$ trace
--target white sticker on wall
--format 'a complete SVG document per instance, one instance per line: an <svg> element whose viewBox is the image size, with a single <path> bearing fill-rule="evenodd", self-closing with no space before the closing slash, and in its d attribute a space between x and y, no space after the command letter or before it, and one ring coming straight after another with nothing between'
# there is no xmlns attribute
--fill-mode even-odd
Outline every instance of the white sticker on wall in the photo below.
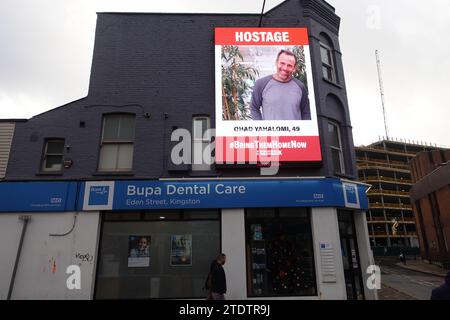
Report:
<svg viewBox="0 0 450 320"><path fill-rule="evenodd" d="M344 194L345 206L349 208L354 208L359 209L361 208L359 199L358 190L358 185L352 183L348 183L344 182L342 184Z"/></svg>
<svg viewBox="0 0 450 320"><path fill-rule="evenodd" d="M319 242L320 250L320 254L322 282L325 283L337 283L336 269L335 258L335 253L332 244L329 242Z"/></svg>

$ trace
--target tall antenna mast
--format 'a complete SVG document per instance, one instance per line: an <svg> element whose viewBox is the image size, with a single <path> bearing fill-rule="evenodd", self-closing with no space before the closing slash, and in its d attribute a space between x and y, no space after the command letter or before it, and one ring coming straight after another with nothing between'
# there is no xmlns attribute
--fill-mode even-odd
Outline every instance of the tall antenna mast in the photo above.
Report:
<svg viewBox="0 0 450 320"><path fill-rule="evenodd" d="M387 123L387 119L385 107L385 101L383 84L381 72L381 66L378 50L375 50L375 51L377 66L379 81L380 91L382 103L383 112L384 122L385 129L386 139L389 140L389 135Z"/></svg>

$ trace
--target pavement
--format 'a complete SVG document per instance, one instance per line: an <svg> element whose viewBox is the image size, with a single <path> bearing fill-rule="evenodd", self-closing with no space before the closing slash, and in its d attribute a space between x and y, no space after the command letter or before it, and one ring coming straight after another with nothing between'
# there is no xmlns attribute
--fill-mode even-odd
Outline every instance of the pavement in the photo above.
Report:
<svg viewBox="0 0 450 320"><path fill-rule="evenodd" d="M417 300L417 299L407 294L393 288L385 284L382 284L381 288L378 292L378 299L381 300Z"/></svg>
<svg viewBox="0 0 450 320"><path fill-rule="evenodd" d="M381 277L382 289L378 291L379 300L429 300L433 289L441 285L444 281L445 270L421 260L407 260L406 265L399 263L398 259L385 257L376 261L381 269Z"/></svg>
<svg viewBox="0 0 450 320"><path fill-rule="evenodd" d="M406 269L431 275L433 275L441 277L445 277L448 271L440 267L426 262L420 259L416 259L418 260L408 260L407 259L406 264L400 263L396 263L396 266Z"/></svg>

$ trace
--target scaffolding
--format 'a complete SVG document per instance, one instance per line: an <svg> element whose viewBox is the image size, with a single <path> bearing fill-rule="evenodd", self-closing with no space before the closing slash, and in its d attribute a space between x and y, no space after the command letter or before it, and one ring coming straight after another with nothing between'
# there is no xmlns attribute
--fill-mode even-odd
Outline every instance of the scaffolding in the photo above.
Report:
<svg viewBox="0 0 450 320"><path fill-rule="evenodd" d="M373 186L367 194L369 201L369 209L367 213L368 228L371 246L377 248L392 248L397 247L415 248L419 246L415 220L410 200L409 193L412 186L411 172L409 164L418 152L441 149L431 144L415 144L405 140L389 138L378 141L367 146L355 147L359 180Z"/></svg>

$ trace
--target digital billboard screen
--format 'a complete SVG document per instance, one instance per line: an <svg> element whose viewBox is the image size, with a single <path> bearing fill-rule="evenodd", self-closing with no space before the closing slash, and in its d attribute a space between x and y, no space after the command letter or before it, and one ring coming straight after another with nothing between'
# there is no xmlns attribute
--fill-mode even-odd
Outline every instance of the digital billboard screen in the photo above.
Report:
<svg viewBox="0 0 450 320"><path fill-rule="evenodd" d="M274 162L318 162L322 160L316 110L314 90L311 68L311 58L308 41L308 32L306 28L216 28L215 33L216 140L215 155L217 164L257 163Z"/></svg>

